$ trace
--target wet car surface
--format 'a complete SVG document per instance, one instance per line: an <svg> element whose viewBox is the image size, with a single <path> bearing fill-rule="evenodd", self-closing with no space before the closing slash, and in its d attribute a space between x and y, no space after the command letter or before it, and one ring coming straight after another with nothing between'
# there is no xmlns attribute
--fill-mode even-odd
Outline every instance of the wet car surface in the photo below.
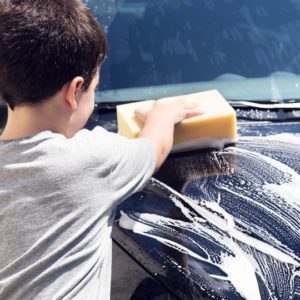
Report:
<svg viewBox="0 0 300 300"><path fill-rule="evenodd" d="M300 123L297 119L297 109L294 113L296 121L269 122L238 120L239 143L220 150L211 149L171 154L143 191L135 194L119 205L116 212L113 233L114 246L112 299L300 299L300 129ZM110 131L118 132L114 104L98 104L86 127L91 128L99 124ZM6 108L2 107L0 119L4 124ZM252 118L265 115L253 110Z"/></svg>
<svg viewBox="0 0 300 300"><path fill-rule="evenodd" d="M170 155L166 162L143 191L134 195L119 206L116 215L113 236L114 241L119 247L148 273L149 277L141 279L132 293L132 299L290 299L300 299L299 213L300 197L299 166L300 162L299 143L300 126L299 25L300 7L298 1L292 0L252 1L230 0L223 1L211 0L130 0L102 1L86 0L104 26L110 43L110 52L101 74L102 87L95 97L99 105L88 126L92 127L99 124L111 131L118 132L113 105L101 102L134 101L180 95L212 89L217 89L237 109L239 142L222 150L212 149ZM272 105L276 103L298 103L298 108L258 109L237 104L244 101ZM122 299L122 295L112 292L112 299ZM124 279L124 290L128 287Z"/></svg>
<svg viewBox="0 0 300 300"><path fill-rule="evenodd" d="M300 109L263 110L237 108L239 142L222 150L211 149L171 155L143 191L134 195L122 203L116 211L113 233L114 250L112 288L112 299L300 299L300 181L299 177L300 163ZM299 102L300 74L299 52L300 48L300 9L299 2L294 0L243 1L239 0L86 0L107 33L110 46L110 53L101 73L101 86L96 95L97 107L87 126L89 128L100 125L111 131L118 132L114 105L103 101L131 101L179 95L216 88L229 100L265 101L269 103L292 101ZM4 124L5 108L0 104L0 127Z"/></svg>
<svg viewBox="0 0 300 300"><path fill-rule="evenodd" d="M239 143L221 150L211 149L175 154L171 154L162 167L143 191L134 195L122 203L116 212L113 239L127 254L132 257L153 277L142 280L137 286L132 299L166 299L163 297L173 297L181 299L300 299L300 174L300 122L290 122L242 121L238 122ZM88 126L94 126L96 122L111 131L117 131L114 109L99 105ZM149 293L149 285L153 287L153 294ZM259 112L253 112L254 117Z"/></svg>

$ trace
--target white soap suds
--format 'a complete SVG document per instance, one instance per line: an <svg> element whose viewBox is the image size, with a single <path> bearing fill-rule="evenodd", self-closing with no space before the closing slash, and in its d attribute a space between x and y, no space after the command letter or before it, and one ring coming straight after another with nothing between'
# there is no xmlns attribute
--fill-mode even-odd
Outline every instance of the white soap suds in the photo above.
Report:
<svg viewBox="0 0 300 300"><path fill-rule="evenodd" d="M271 135L266 137L266 139L273 141L280 141L286 143L300 144L300 134L282 133L281 134Z"/></svg>
<svg viewBox="0 0 300 300"><path fill-rule="evenodd" d="M220 139L212 138L206 137L208 138L202 138L180 143L173 145L172 149L172 153L176 153L179 152L196 150L201 149L206 149L210 148L215 149L220 149L224 148L225 145L231 144L235 144L237 141L237 139Z"/></svg>
<svg viewBox="0 0 300 300"><path fill-rule="evenodd" d="M267 137L244 137L240 139L240 146L228 148L236 153L236 160L235 173L232 177L216 176L214 184L209 183L207 179L195 179L184 186L184 192L188 194L190 186L199 190L199 198L193 199L178 192L153 178L151 184L165 191L167 199L177 207L188 221L176 220L155 214L133 212L129 214L122 211L119 224L123 228L154 239L190 257L194 269L195 260L207 263L222 270L227 275L209 274L211 278L231 283L239 294L249 300L261 298L257 277L261 279L269 295L269 299L278 299L277 294L286 299L292 299L291 289L296 289L299 284L300 248L300 224L299 220L300 212L300 175L293 169L296 162L300 171L299 160L299 143L298 137L287 134L278 135L268 138L274 150L271 154L266 152L265 141ZM280 163L277 158L285 149L287 154ZM212 159L218 161L218 157L212 155ZM224 289L229 287L225 285L219 286ZM290 143L288 148L285 143ZM201 285L204 290L206 285Z"/></svg>

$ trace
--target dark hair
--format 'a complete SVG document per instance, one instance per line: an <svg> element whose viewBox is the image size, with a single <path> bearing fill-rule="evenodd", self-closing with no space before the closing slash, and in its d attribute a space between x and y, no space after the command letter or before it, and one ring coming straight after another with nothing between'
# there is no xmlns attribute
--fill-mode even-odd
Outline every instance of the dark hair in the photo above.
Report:
<svg viewBox="0 0 300 300"><path fill-rule="evenodd" d="M0 0L0 97L12 108L21 103L38 103L54 95L69 81L76 76L82 76L84 80L83 91L87 90L100 65L104 61L107 51L107 42L97 22L87 7L78 0Z"/></svg>

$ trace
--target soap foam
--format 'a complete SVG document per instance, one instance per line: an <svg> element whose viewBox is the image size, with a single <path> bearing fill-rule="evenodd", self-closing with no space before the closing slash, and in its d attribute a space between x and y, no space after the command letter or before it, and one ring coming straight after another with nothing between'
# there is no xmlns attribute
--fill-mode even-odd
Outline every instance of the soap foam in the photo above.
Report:
<svg viewBox="0 0 300 300"><path fill-rule="evenodd" d="M231 283L239 294L248 299L261 299L257 276L263 281L269 299L277 299L279 294L281 299L292 299L299 289L300 236L299 238L300 226L299 220L300 212L300 175L294 170L299 169L299 140L287 135L277 135L269 138L273 152L267 152L265 145L266 137L249 137L240 139L239 147L232 147L237 156L236 172L239 176L229 178L216 176L214 185L208 184L208 179L199 179L184 187L184 193L188 194L191 188L199 190L199 198L192 199L173 190L164 184L153 179L151 183L169 192L169 199L182 213L190 222L176 220L155 214L135 213L122 213L120 220L120 226L141 235L150 237L190 257L187 268L192 272L195 268L195 260L202 261L222 270L227 275L210 274L211 278ZM281 162L277 160L280 153L288 153ZM272 222L278 222L280 228L272 228ZM217 284L225 290L229 286ZM208 286L202 283L202 288L208 290ZM262 219L261 214L265 214L266 218ZM241 202L244 206L235 206ZM232 203L225 202L232 198ZM270 224L268 219L273 220Z"/></svg>
<svg viewBox="0 0 300 300"><path fill-rule="evenodd" d="M234 144L238 141L235 139L219 139L207 137L208 138L202 138L184 142L173 145L171 153L177 153L185 151L189 151L201 149L210 149L208 148L215 149L222 149L226 145Z"/></svg>

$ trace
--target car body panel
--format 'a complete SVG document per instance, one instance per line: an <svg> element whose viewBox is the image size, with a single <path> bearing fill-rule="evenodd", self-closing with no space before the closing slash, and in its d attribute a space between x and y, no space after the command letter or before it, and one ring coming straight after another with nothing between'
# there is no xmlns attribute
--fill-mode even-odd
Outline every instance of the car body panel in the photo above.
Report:
<svg viewBox="0 0 300 300"><path fill-rule="evenodd" d="M300 122L280 122L259 122L238 122L239 143L221 150L212 149L172 154L144 190L132 196L120 204L116 213L115 226L113 237L155 278L181 299L296 299L300 297L300 275L299 271L300 259L300 147ZM112 110L107 113L100 109L100 114L94 114L93 121L105 127L112 131L116 131L115 112Z"/></svg>
<svg viewBox="0 0 300 300"><path fill-rule="evenodd" d="M112 289L112 299L230 299L300 299L300 223L299 219L300 189L299 110L283 110L274 111L250 109L237 109L239 143L221 150L211 149L170 155L160 170L143 190L120 204L116 212L113 231L114 249ZM242 1L238 0L150 0L85 0L103 26L110 44L108 58L101 71L101 85L95 99L99 104L88 123L87 129L100 125L111 131L118 132L114 106L100 103L104 101L118 101L157 98L184 94L217 88L227 100L274 101L284 102L291 100L299 101L300 73L299 55L300 41L299 3L295 0ZM6 118L6 107L0 103L0 132Z"/></svg>

